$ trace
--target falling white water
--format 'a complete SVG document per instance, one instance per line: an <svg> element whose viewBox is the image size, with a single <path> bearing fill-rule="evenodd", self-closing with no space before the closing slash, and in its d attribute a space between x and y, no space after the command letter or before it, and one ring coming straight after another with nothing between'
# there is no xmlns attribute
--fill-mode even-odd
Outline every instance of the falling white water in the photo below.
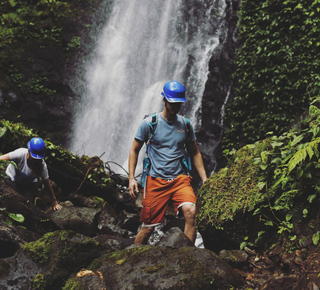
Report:
<svg viewBox="0 0 320 290"><path fill-rule="evenodd" d="M76 108L72 139L70 149L74 152L81 154L102 156L103 160L116 162L127 168L128 153L138 126L145 115L162 109L162 98L160 94L163 86L167 81L176 80L184 84L186 88L188 101L183 113L190 118L193 124L197 126L198 120L197 115L201 109L201 102L208 73L208 63L214 49L219 43L219 26L225 14L225 0L188 1L176 0L115 0L113 6L111 14L97 41L93 59L86 61L85 90L81 92L81 102Z"/></svg>

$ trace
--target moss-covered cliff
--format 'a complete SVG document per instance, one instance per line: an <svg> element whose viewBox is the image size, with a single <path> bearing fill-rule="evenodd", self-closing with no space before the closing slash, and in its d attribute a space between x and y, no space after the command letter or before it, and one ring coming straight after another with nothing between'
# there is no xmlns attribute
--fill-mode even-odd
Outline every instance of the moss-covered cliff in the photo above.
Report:
<svg viewBox="0 0 320 290"><path fill-rule="evenodd" d="M81 55L87 53L93 38L97 33L96 28L100 25L93 20L96 13L103 13L104 10L98 11L102 0L78 1L66 1L46 0L36 1L4 0L0 2L1 11L0 20L1 24L0 29L0 116L9 120L22 122L32 128L40 130L42 136L50 137L57 143L67 143L71 120L71 102L76 96L69 83L70 76L74 73L75 65L81 62Z"/></svg>
<svg viewBox="0 0 320 290"><path fill-rule="evenodd" d="M284 133L287 127L299 118L308 108L310 96L315 96L319 90L320 84L319 66L320 62L320 44L319 40L320 24L320 1L299 0L281 1L276 0L260 1L256 2L247 0L242 0L239 16L239 28L238 37L242 47L237 50L234 95L234 99L230 103L226 116L228 130L224 138L224 148L239 147L265 138L266 133L272 131L276 134Z"/></svg>

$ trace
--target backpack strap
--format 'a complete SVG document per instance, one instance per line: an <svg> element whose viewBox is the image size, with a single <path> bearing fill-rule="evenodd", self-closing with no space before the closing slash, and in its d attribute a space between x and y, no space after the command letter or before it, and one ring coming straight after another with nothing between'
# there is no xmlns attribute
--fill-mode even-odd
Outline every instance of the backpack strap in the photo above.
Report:
<svg viewBox="0 0 320 290"><path fill-rule="evenodd" d="M187 134L187 140L185 146L187 153L187 158L183 158L182 162L185 167L188 174L189 175L192 169L192 165L191 158L190 153L189 155L187 144L190 138L190 120L188 118L184 117L183 118Z"/></svg>
<svg viewBox="0 0 320 290"><path fill-rule="evenodd" d="M189 141L190 135L190 120L188 118L184 117L183 117L186 129L187 129L187 142Z"/></svg>
<svg viewBox="0 0 320 290"><path fill-rule="evenodd" d="M158 115L157 113L153 113L150 115L145 116L145 118L148 117L149 119L148 125L149 129L148 134L148 141L145 143L148 145L153 137L157 127L158 121Z"/></svg>
<svg viewBox="0 0 320 290"><path fill-rule="evenodd" d="M146 155L143 160L143 170L140 181L141 182L143 188L145 185L146 177L151 165L150 159L148 156L148 150L150 142L152 139L155 133L157 127L158 121L158 114L156 113L152 113L151 115L146 115L144 118L144 119L148 118L148 139L146 143Z"/></svg>

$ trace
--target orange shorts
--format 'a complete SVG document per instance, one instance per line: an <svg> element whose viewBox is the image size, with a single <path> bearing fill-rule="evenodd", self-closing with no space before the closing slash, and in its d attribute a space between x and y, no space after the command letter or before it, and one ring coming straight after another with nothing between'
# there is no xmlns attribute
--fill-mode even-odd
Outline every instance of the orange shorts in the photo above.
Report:
<svg viewBox="0 0 320 290"><path fill-rule="evenodd" d="M193 189L191 185L191 178L186 175L179 175L178 177L171 181L160 179L162 178L156 178L149 176L147 176L146 184L144 190L144 196L142 202L143 207L141 213L140 220L146 225L155 225L162 222L165 217L166 210L170 201L174 202L173 203L174 209L178 213L178 208L185 203L189 203L196 204L196 197L194 193Z"/></svg>

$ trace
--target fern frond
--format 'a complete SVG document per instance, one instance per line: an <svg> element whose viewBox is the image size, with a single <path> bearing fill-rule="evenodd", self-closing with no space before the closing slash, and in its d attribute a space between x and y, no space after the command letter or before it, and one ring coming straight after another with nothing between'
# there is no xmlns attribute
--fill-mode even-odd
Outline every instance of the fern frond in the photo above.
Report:
<svg viewBox="0 0 320 290"><path fill-rule="evenodd" d="M289 173L294 169L295 169L297 165L305 161L308 155L310 160L311 160L314 155L318 158L319 158L319 154L318 145L320 142L320 138L318 138L308 143L306 143L304 147L296 152L289 161L287 167L288 165L288 173Z"/></svg>

